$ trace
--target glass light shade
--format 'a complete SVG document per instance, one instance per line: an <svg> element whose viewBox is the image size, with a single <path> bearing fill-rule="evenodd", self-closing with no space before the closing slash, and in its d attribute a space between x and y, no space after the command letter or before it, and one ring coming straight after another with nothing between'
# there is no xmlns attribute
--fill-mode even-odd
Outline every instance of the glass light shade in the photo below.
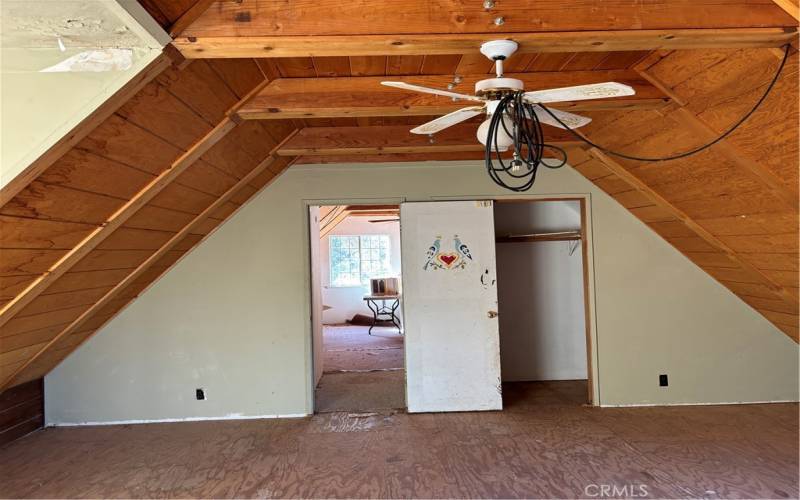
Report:
<svg viewBox="0 0 800 500"><path fill-rule="evenodd" d="M509 147L513 145L513 138L507 133L505 129L506 128L512 130L513 125L511 120L507 117L503 116L503 120L505 124L505 128L499 124L496 129L497 139L497 149L502 152L508 150ZM487 142L491 118L490 116L488 119L481 123L476 133L479 142L485 146ZM495 144L494 139L492 139L492 147L494 150Z"/></svg>

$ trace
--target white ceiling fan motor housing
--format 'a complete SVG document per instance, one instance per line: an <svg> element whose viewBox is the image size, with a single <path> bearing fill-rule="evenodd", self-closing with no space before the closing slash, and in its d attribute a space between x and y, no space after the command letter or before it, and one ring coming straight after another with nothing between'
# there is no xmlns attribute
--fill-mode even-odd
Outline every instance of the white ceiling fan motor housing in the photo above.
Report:
<svg viewBox="0 0 800 500"><path fill-rule="evenodd" d="M490 91L497 91L501 90L510 91L519 91L523 90L524 86L523 82L520 80L512 78L506 78L502 77L500 78L492 78L478 81L475 85L475 93L480 96Z"/></svg>

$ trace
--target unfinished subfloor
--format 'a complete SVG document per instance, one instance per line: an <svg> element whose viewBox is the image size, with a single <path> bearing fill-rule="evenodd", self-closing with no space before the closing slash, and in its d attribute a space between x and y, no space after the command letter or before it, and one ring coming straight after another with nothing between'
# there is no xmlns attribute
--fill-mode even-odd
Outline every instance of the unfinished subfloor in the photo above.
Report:
<svg viewBox="0 0 800 500"><path fill-rule="evenodd" d="M315 408L316 412L349 411L354 412L405 408L405 382L403 338L395 328L377 327L373 329L372 335L368 335L369 328L364 326L327 326L323 327L323 375L316 389L315 398Z"/></svg>
<svg viewBox="0 0 800 500"><path fill-rule="evenodd" d="M650 497L781 498L798 496L798 407L794 404L620 408L601 409L582 406L586 384L573 382L513 383L504 387L504 412L411 415L391 412L365 417L333 412L300 419L202 422L75 428L53 428L40 431L0 449L0 497L571 497L586 497L603 484L634 487L645 486Z"/></svg>

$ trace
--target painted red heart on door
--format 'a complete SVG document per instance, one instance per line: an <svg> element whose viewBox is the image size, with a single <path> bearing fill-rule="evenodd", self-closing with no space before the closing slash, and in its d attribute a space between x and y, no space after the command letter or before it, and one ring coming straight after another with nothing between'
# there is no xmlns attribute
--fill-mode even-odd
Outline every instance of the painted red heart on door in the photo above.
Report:
<svg viewBox="0 0 800 500"><path fill-rule="evenodd" d="M448 268L452 266L455 261L459 258L457 254L453 253L440 253L437 255L437 259L444 264Z"/></svg>

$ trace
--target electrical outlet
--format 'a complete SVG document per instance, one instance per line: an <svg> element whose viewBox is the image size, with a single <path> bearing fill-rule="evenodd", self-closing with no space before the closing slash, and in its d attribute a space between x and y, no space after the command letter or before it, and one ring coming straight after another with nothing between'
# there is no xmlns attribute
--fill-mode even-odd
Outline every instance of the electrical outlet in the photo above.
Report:
<svg viewBox="0 0 800 500"><path fill-rule="evenodd" d="M666 374L660 374L659 377L659 386L662 387L666 387L669 385L668 382L668 375Z"/></svg>
<svg viewBox="0 0 800 500"><path fill-rule="evenodd" d="M204 390L201 388L197 388L196 391L196 399L199 400L206 400Z"/></svg>

